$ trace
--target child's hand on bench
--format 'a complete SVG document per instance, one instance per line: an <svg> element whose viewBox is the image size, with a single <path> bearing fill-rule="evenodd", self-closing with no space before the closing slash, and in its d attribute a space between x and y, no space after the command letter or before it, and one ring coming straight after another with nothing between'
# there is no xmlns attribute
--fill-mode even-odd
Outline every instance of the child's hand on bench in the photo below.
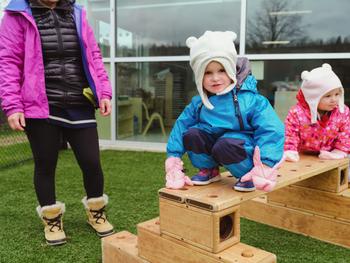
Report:
<svg viewBox="0 0 350 263"><path fill-rule="evenodd" d="M346 158L347 157L347 153L344 152L336 149L335 149L330 152L329 151L325 151L321 150L319 156L320 159L329 160L333 160Z"/></svg>
<svg viewBox="0 0 350 263"><path fill-rule="evenodd" d="M181 159L177 157L170 157L166 160L165 164L166 178L166 188L175 189L180 189L184 187L186 185L193 185L193 184L189 177L184 174L183 169L184 171L183 163Z"/></svg>
<svg viewBox="0 0 350 263"><path fill-rule="evenodd" d="M297 151L288 150L284 152L284 157L286 161L293 162L298 162L299 160L299 155Z"/></svg>
<svg viewBox="0 0 350 263"><path fill-rule="evenodd" d="M253 160L254 164L254 165L253 169L241 178L242 183L243 182L252 180L256 188L256 189L261 190L268 192L273 190L273 189L276 184L276 180L277 176L278 175L277 170L283 162L284 161L284 157L273 167L272 168L267 166L262 163L260 155L260 150L258 146L256 146L254 152Z"/></svg>

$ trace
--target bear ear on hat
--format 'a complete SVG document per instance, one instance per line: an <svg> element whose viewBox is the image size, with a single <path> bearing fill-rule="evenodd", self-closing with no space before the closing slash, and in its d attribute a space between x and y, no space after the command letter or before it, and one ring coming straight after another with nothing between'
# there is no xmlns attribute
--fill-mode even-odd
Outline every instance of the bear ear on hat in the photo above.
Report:
<svg viewBox="0 0 350 263"><path fill-rule="evenodd" d="M326 63L324 63L323 65L322 63L322 68L323 68L327 69L332 70L332 68L330 64Z"/></svg>
<svg viewBox="0 0 350 263"><path fill-rule="evenodd" d="M233 41L235 41L237 38L237 34L235 32L231 31L226 31L226 32L230 37L232 40Z"/></svg>
<svg viewBox="0 0 350 263"><path fill-rule="evenodd" d="M191 48L197 41L198 39L196 37L192 36L188 38L187 37L186 43L187 47Z"/></svg>
<svg viewBox="0 0 350 263"><path fill-rule="evenodd" d="M301 79L303 80L307 80L309 76L310 72L308 71L303 71L301 74Z"/></svg>

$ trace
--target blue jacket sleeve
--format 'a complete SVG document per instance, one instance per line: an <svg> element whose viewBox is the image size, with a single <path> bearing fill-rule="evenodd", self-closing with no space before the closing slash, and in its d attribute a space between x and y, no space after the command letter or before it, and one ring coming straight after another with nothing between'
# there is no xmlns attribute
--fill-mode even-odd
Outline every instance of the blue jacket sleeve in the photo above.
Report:
<svg viewBox="0 0 350 263"><path fill-rule="evenodd" d="M180 115L177 119L171 132L168 140L167 147L167 157L174 156L172 157L177 157L181 158L185 152L185 149L183 143L183 135L187 132L189 128L193 126L198 122L197 117L197 112L199 105L201 102L199 96L195 96L192 100L190 104L188 104Z"/></svg>
<svg viewBox="0 0 350 263"><path fill-rule="evenodd" d="M283 155L284 137L284 126L274 110L267 99L261 95L255 94L255 99L252 100L252 111L251 124L254 130L254 140L256 145L259 146L261 154L261 159L263 163L271 167L275 164L281 159Z"/></svg>

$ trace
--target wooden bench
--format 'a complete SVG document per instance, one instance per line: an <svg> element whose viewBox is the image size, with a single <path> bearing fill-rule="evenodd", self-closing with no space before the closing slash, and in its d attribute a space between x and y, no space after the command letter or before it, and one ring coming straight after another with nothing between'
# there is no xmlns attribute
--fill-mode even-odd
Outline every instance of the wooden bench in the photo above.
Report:
<svg viewBox="0 0 350 263"><path fill-rule="evenodd" d="M279 169L276 187L266 198L266 192L256 191L247 193L234 191L232 187L236 180L227 173L223 173L221 181L205 186L193 186L178 190L172 190L164 188L159 190L159 200L160 218L145 222L138 225L138 242L133 236L134 248L130 250L130 246L114 245L123 243L123 239L116 239L113 235L103 240L104 263L125 262L111 259L109 255L119 251L119 256L126 253L135 258L133 262L171 263L184 262L205 262L268 263L277 262L274 254L251 247L240 242L240 216L266 223L274 216L267 215L276 211L276 203L281 204L278 208L290 209L294 206L299 206L295 202L286 204L288 198L280 199L284 196L283 190L288 188L288 196L292 198L299 198L308 191L295 193L294 189L312 189L309 191L328 193L321 197L326 200L336 195L339 204L350 198L347 194L348 184L348 159L340 160L320 160L314 156L301 156L300 163L286 163ZM348 234L350 230L345 231L345 226L350 226L346 209L349 209L348 203L344 203L344 211L336 213L337 218L343 222L344 226L341 230ZM292 226L277 225L273 220L269 223L298 233ZM283 211L278 214L282 219L285 214L290 217L292 212ZM301 202L305 205L300 210L310 209L306 202ZM342 235L336 231L330 234L337 234L342 241ZM334 242L322 237L321 239L330 242L340 244L341 242ZM270 212L262 213L267 205ZM328 208L330 214L336 209ZM316 222L309 218L305 218L311 222ZM292 221L296 226L298 221Z"/></svg>

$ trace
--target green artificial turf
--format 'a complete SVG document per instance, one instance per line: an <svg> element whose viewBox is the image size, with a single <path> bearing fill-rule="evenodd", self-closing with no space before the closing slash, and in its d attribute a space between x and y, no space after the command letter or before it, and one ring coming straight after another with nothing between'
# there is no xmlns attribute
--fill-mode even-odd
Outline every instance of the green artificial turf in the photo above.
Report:
<svg viewBox="0 0 350 263"><path fill-rule="evenodd" d="M0 170L0 191L1 195L0 210L0 262L61 262L75 263L80 262L101 262L101 245L100 240L93 232L86 223L85 213L81 201L84 193L81 173L71 151L65 151L60 154L57 170L56 183L57 200L65 202L66 206L66 212L64 216L64 225L68 240L68 244L58 247L50 247L45 244L43 233L43 228L35 210L37 203L32 181L33 165L32 161L24 163L10 169ZM107 210L110 221L114 224L116 231L127 230L136 234L136 224L158 216L158 207L157 190L164 186L164 175L163 168L165 157L165 153L126 152L114 151L102 151L101 155L105 178L105 191L109 196L110 203ZM276 254L279 263L317 262L338 263L350 263L350 250L322 242L317 240L242 219L241 224L241 241L245 243L268 251ZM187 173L191 174L195 171L185 158Z"/></svg>

